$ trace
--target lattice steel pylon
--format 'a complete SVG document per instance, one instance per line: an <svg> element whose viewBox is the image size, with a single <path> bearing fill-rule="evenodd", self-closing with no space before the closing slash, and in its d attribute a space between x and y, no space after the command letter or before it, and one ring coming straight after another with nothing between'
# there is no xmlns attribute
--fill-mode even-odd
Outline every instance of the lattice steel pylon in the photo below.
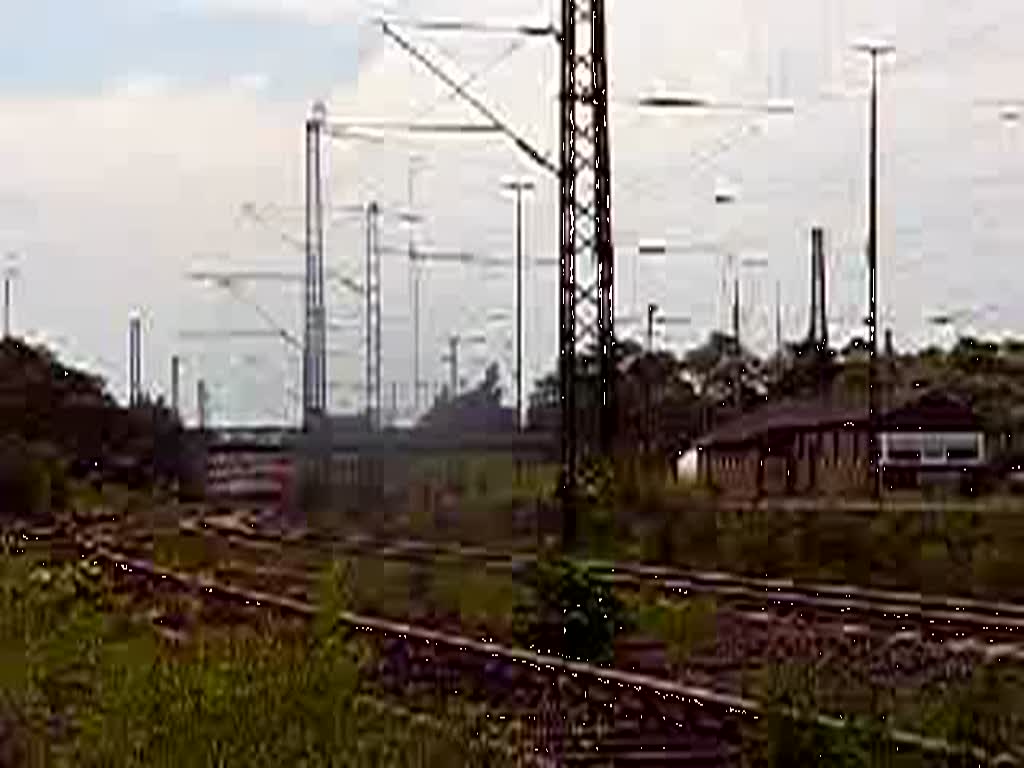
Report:
<svg viewBox="0 0 1024 768"><path fill-rule="evenodd" d="M316 102L306 123L305 147L306 157L306 213L305 245L306 249L303 360L303 426L309 428L326 413L327 388L326 351L326 314L324 302L324 228L322 160L326 120L326 109L322 102Z"/></svg>
<svg viewBox="0 0 1024 768"><path fill-rule="evenodd" d="M614 255L612 241L610 149L604 0L562 0L561 50L560 265L560 366L562 491L566 505L563 539L571 547L576 533L574 502L580 492L601 479L596 476L612 453L616 419L614 395Z"/></svg>

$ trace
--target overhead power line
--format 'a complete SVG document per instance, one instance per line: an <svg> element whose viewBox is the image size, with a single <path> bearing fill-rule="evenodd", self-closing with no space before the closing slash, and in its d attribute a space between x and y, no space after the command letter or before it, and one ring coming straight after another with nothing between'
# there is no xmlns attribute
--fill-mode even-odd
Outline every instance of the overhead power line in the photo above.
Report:
<svg viewBox="0 0 1024 768"><path fill-rule="evenodd" d="M409 28L426 31L441 32L470 32L499 35L511 35L525 37L545 37L558 39L560 35L559 31L551 24L544 25L528 24L501 24L453 19L446 20L392 19L393 23Z"/></svg>
<svg viewBox="0 0 1024 768"><path fill-rule="evenodd" d="M396 30L386 20L379 20L382 32L413 58L419 62L484 117L494 127L503 133L522 151L532 160L546 170L554 174L558 172L554 163L494 112L494 111L446 72Z"/></svg>

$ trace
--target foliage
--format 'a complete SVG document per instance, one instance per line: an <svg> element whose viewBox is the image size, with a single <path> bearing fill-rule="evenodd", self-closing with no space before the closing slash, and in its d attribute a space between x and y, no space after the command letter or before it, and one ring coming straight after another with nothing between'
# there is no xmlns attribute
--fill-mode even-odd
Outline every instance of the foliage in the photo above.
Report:
<svg viewBox="0 0 1024 768"><path fill-rule="evenodd" d="M36 519L44 516L54 509L64 508L68 492L65 464L55 453L44 445L28 443L16 435L0 435L0 519Z"/></svg>
<svg viewBox="0 0 1024 768"><path fill-rule="evenodd" d="M132 408L121 408L106 391L100 378L61 364L48 349L30 346L17 339L0 340L0 436L31 446L32 454L44 454L60 460L73 477L98 476L140 484L175 478L179 473L180 424L161 402L144 401ZM55 479L53 462L49 462L47 472Z"/></svg>
<svg viewBox="0 0 1024 768"><path fill-rule="evenodd" d="M12 765L97 766L266 766L289 765L399 766L502 765L505 759L475 737L479 725L456 707L439 712L437 718L414 718L366 690L360 671L366 652L324 614L308 635L283 635L269 624L256 632L204 636L192 653L176 660L161 660L147 625L106 614L98 572L89 565L34 568L24 558L0 558L0 758ZM332 611L347 600L343 589L328 602ZM343 574L334 573L333 583L344 582Z"/></svg>
<svg viewBox="0 0 1024 768"><path fill-rule="evenodd" d="M921 692L918 717L922 719L928 732L937 734L954 743L975 745L994 755L1020 748L1024 735L1024 692L1024 675L1019 668L990 664L978 668L970 678L963 682L936 684Z"/></svg>
<svg viewBox="0 0 1024 768"><path fill-rule="evenodd" d="M674 670L679 670L689 662L693 654L713 646L717 633L717 606L713 598L699 596L685 600L676 600L658 596L642 595L630 604L631 617L637 628L665 642L668 661Z"/></svg>
<svg viewBox="0 0 1024 768"><path fill-rule="evenodd" d="M480 383L468 392L457 394L450 392L447 387L431 408L421 419L417 426L421 429L430 431L479 432L513 431L516 427L515 411L501 406L500 370L497 363L492 363L486 370Z"/></svg>
<svg viewBox="0 0 1024 768"><path fill-rule="evenodd" d="M556 559L540 559L528 567L525 580L529 590L526 599L516 606L514 617L516 640L525 646L542 653L550 653L569 659L601 664L610 663L614 656L614 639L625 618L623 606L608 584L600 580L588 568L569 561Z"/></svg>
<svg viewBox="0 0 1024 768"><path fill-rule="evenodd" d="M812 720L818 705L817 689L818 685L817 673L813 668L798 664L787 664L777 667L770 667L765 675L763 695L765 711L748 737L749 741L744 752L745 764L763 766L794 766L801 765L856 766L895 765L897 751L888 738L885 723L880 717L869 716L849 718L839 727L830 727Z"/></svg>

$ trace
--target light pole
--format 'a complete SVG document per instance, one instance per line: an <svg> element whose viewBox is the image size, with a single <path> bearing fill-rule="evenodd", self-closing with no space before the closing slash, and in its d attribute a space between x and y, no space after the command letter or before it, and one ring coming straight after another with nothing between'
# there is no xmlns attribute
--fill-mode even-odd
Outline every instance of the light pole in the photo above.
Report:
<svg viewBox="0 0 1024 768"><path fill-rule="evenodd" d="M379 207L374 200L366 206L366 223L365 227L366 243L365 282L365 366L365 395L368 427L371 432L379 431L381 423L381 290L381 270L378 225Z"/></svg>
<svg viewBox="0 0 1024 768"><path fill-rule="evenodd" d="M448 339L448 354L441 356L441 361L447 364L449 368L449 380L450 398L455 399L459 393L459 348L463 343L486 344L487 340L484 335L462 336L458 334L451 334Z"/></svg>
<svg viewBox="0 0 1024 768"><path fill-rule="evenodd" d="M655 317L660 307L655 303L648 303L647 322L647 348L648 354L653 354L654 350L654 327Z"/></svg>
<svg viewBox="0 0 1024 768"><path fill-rule="evenodd" d="M4 303L3 308L3 339L9 339L11 334L11 303L12 281L18 277L18 270L16 264L17 254L12 252L7 254L3 275L3 299Z"/></svg>
<svg viewBox="0 0 1024 768"><path fill-rule="evenodd" d="M516 342L516 418L517 430L521 431L523 426L523 411L522 407L523 393L523 373L522 369L523 351L523 267L524 263L523 222L523 193L534 190L534 183L526 178L507 181L502 184L503 189L513 192L515 196L515 220L516 278L515 294L516 308L516 328L515 332Z"/></svg>
<svg viewBox="0 0 1024 768"><path fill-rule="evenodd" d="M424 161L421 155L411 155L407 175L407 201L409 217L406 221L408 228L408 236L407 245L411 284L414 346L413 371L413 389L414 409L417 414L420 409L420 393L423 385L421 379L420 288L420 272L416 259L415 226L417 220L414 216L414 191L416 174L423 170Z"/></svg>
<svg viewBox="0 0 1024 768"><path fill-rule="evenodd" d="M878 42L862 42L855 45L855 50L869 55L871 74L869 117L868 221L867 253L868 269L868 355L868 395L869 455L872 480L872 493L876 498L880 493L880 479L877 450L876 377L877 329L878 183L878 57L892 52L892 46Z"/></svg>

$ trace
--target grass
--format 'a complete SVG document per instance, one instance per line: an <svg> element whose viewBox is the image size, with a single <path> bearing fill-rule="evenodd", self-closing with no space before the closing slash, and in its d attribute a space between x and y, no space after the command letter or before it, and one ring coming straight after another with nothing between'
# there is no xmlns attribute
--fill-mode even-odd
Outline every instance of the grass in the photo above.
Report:
<svg viewBox="0 0 1024 768"><path fill-rule="evenodd" d="M285 765L402 766L509 765L508 755L478 738L481 716L458 706L437 704L430 716L415 716L374 693L361 672L370 652L324 615L309 631L297 632L269 623L254 629L202 633L188 650L172 657L161 651L148 625L138 618L115 612L97 573L82 565L40 568L26 558L4 555L0 557L0 764L52 766L272 766ZM325 590L321 600L328 611L348 600L345 591Z"/></svg>
<svg viewBox="0 0 1024 768"><path fill-rule="evenodd" d="M713 598L700 596L689 599L678 599L649 595L629 595L625 597L628 614L632 616L635 628L641 632L663 642L671 671L678 672L690 661L693 655L713 647L716 639L717 623L717 606Z"/></svg>
<svg viewBox="0 0 1024 768"><path fill-rule="evenodd" d="M945 741L953 745L972 745L993 756L1024 749L1024 669L1008 665L981 666L968 676L914 688L899 689L861 679L849 668L792 663L769 666L750 676L748 694L768 704L768 714L747 735L761 747L751 747L752 754L759 751L769 764L788 764L784 758L795 761L815 750L832 755L830 764L885 764L895 758L895 745L887 742L886 731L901 730ZM810 727L782 716L784 708L806 713L842 714L851 727L846 732ZM763 754L768 747L776 752L774 757ZM946 764L961 764L955 759ZM978 764L969 760L963 764Z"/></svg>
<svg viewBox="0 0 1024 768"><path fill-rule="evenodd" d="M509 574L459 562L442 562L433 565L431 583L431 599L442 611L458 617L466 629L486 629L500 636L511 630L511 620L515 606L523 600L524 588Z"/></svg>
<svg viewBox="0 0 1024 768"><path fill-rule="evenodd" d="M614 499L600 508L579 510L579 555L667 563L686 568L713 569L808 580L829 580L908 590L1024 599L1024 580L1015 564L1024 559L1024 498L998 496L972 500L927 499L920 495L902 495L875 506L869 503L850 504L844 499L807 500L796 506L770 500L757 507L742 509L714 497L707 490L686 482L668 483L662 477L639 471L625 475ZM381 509L346 526L390 535L479 544L497 548L534 549L550 535L558 537L560 514L553 496L556 485L555 467L538 466L519 471L506 459L451 457L423 462L409 471L408 490L401 508Z"/></svg>

